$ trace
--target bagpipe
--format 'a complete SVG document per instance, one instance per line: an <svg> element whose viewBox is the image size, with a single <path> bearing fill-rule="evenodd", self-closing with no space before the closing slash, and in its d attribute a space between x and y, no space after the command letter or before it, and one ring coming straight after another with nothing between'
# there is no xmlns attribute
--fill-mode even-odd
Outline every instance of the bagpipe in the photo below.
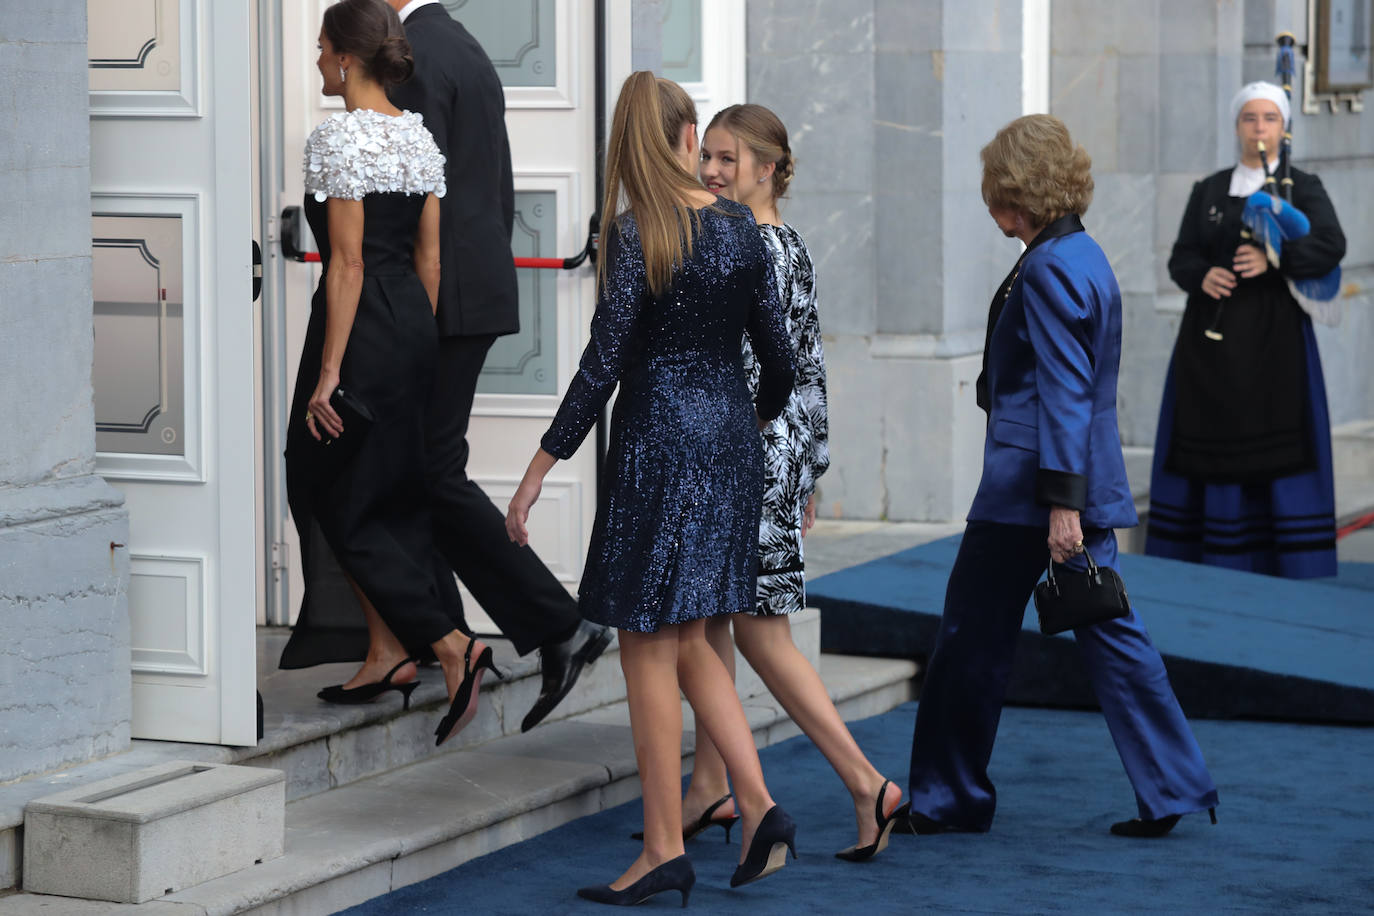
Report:
<svg viewBox="0 0 1374 916"><path fill-rule="evenodd" d="M1293 182L1291 176L1292 119L1291 114L1282 136L1279 163L1281 175L1277 178L1271 173L1266 152L1261 142L1259 150L1265 174L1265 189L1255 192L1247 199L1241 218L1252 239L1264 249L1271 267L1279 267L1284 242L1302 238L1310 232L1310 223L1306 215L1292 204ZM1316 320L1331 325L1339 323L1340 311L1336 299L1341 287L1341 270L1339 265L1324 277L1289 279L1289 286L1299 304ZM1291 88L1295 67L1294 47L1295 39L1291 32L1282 32L1277 38L1278 50L1276 73L1291 104Z"/></svg>

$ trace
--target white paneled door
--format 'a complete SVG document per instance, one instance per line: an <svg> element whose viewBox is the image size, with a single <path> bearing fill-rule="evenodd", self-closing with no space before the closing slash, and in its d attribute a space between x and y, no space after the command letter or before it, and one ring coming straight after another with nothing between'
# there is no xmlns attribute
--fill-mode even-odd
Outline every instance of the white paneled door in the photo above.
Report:
<svg viewBox="0 0 1374 916"><path fill-rule="evenodd" d="M134 737L236 745L255 744L255 561L253 400L255 352L253 344L249 0L88 0L95 351L93 372L98 472L124 491L130 514L133 733Z"/></svg>

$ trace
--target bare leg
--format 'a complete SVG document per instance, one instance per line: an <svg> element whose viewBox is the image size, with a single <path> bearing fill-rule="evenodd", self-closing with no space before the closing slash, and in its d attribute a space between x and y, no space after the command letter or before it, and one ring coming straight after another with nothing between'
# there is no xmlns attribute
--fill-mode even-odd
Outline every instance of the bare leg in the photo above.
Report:
<svg viewBox="0 0 1374 916"><path fill-rule="evenodd" d="M397 665L409 656L407 651L383 620L373 605L350 575L344 574L364 612L369 636L368 652L361 668L343 687L350 688L380 682ZM401 666L392 676L391 681L397 684L409 683L418 675L414 663Z"/></svg>
<svg viewBox="0 0 1374 916"><path fill-rule="evenodd" d="M644 837L642 853L610 887L620 891L659 865L684 854L680 801L682 713L678 684L679 626L668 626L653 634L619 630L620 661L625 680L637 763L641 781L644 812Z"/></svg>
<svg viewBox="0 0 1374 916"><path fill-rule="evenodd" d="M792 719L822 753L842 780L853 798L860 846L877 841L878 831L874 810L884 779L861 751L835 707L819 675L792 641L789 618L785 616L761 616L736 614L735 631L742 653ZM894 782L888 787L883 799L885 812L889 813L899 806L902 792Z"/></svg>
<svg viewBox="0 0 1374 916"><path fill-rule="evenodd" d="M483 643L477 641L454 629L431 645L442 668L446 683L448 699L452 701L467 673L467 660L465 654L470 643L477 642L473 647L471 655L474 660L485 647Z"/></svg>
<svg viewBox="0 0 1374 916"><path fill-rule="evenodd" d="M741 863L744 858L757 827L774 803L766 786L753 736L733 685L721 661L705 638L705 623L699 620L680 625L681 635L678 650L678 681L695 714L698 730L705 730L723 758L734 783L735 795L742 817Z"/></svg>
<svg viewBox="0 0 1374 916"><path fill-rule="evenodd" d="M684 824L695 821L707 808L729 792L728 773L724 759L703 728L695 730L695 749L693 769L687 791L682 800L682 815ZM735 647L731 637L730 622L733 615L721 615L705 620L705 639L724 665L733 684L735 676ZM732 799L716 810L713 816L723 818L735 814L735 805Z"/></svg>
<svg viewBox="0 0 1374 916"><path fill-rule="evenodd" d="M380 681L396 663L407 657L408 653L355 581L350 577L346 577L363 609L369 632L368 656L362 668L346 686ZM466 674L465 652L473 639L455 629L431 644L444 673L449 701L453 699ZM402 667L392 679L396 683L404 683L414 679L417 669L411 664ZM472 652L474 658L485 646L479 642Z"/></svg>

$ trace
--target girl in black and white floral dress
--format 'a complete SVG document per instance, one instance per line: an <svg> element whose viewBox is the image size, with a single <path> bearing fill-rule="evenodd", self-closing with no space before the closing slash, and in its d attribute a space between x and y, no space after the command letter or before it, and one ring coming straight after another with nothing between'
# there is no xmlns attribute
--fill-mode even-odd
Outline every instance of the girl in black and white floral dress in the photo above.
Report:
<svg viewBox="0 0 1374 916"><path fill-rule="evenodd" d="M803 238L790 225L759 222L759 230L771 258L785 320L793 350L796 373L792 396L782 414L764 428L765 488L760 529L760 560L755 613L764 615L791 614L805 607L803 535L815 522L815 483L829 466L827 409L824 356L816 302L814 268ZM747 342L744 346L746 369L752 390L757 386L759 369Z"/></svg>
<svg viewBox="0 0 1374 916"><path fill-rule="evenodd" d="M734 662L732 631L742 653L797 724L827 758L850 792L855 808L859 842L836 855L854 861L870 858L885 847L891 831L905 813L901 790L875 769L854 741L813 667L792 642L789 615L805 607L803 536L815 522L815 482L829 465L825 371L812 262L802 237L779 219L777 206L794 174L786 130L776 115L761 106L749 104L728 107L711 119L701 145L700 177L708 190L750 206L771 259L796 367L794 390L781 416L764 426L765 481L759 548L759 573L754 611L708 620L706 636L732 673ZM703 732L698 732L693 778L683 801L684 833L689 836L718 824L728 829L735 819L724 762ZM751 386L757 382L758 370L746 343L745 360Z"/></svg>

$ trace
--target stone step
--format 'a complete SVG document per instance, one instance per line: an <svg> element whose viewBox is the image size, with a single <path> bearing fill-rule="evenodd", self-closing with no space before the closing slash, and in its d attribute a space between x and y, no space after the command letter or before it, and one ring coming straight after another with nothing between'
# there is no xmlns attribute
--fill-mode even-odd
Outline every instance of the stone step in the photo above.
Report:
<svg viewBox="0 0 1374 916"><path fill-rule="evenodd" d="M24 888L31 893L139 904L234 873L284 854L284 780L280 770L176 761L71 789L29 803L25 811Z"/></svg>
<svg viewBox="0 0 1374 916"><path fill-rule="evenodd" d="M545 726L525 735L506 735L460 754L445 754L289 803L286 808L286 853L281 857L134 908L26 894L0 898L0 916L84 916L107 912L212 916L242 913L301 916L330 913L427 878L580 817L637 798L639 790L627 713L623 704L614 704ZM845 720L882 713L912 698L917 667L908 661L823 655L818 670ZM746 713L761 747L794 735L795 728L770 696L746 699ZM689 770L692 739L690 710L684 707L684 771Z"/></svg>
<svg viewBox="0 0 1374 916"><path fill-rule="evenodd" d="M484 680L477 718L441 748L434 747L433 729L446 710L447 694L438 669L423 669L409 710L402 710L399 694L389 692L370 705L340 706L323 703L314 696L321 686L346 680L357 666L329 665L286 672L274 668L287 630L259 630L260 690L265 701L264 736L255 748L242 748L155 741L134 741L129 751L62 771L42 774L0 787L0 889L21 883L23 808L35 798L175 760L268 767L285 772L287 801L297 800L434 757L476 747L497 738L519 734L521 720L538 695L541 683L537 652L520 659L506 640L490 639L497 665L508 674L504 683L488 675ZM572 693L554 711L546 723L624 701L625 693L614 640L594 665L584 671ZM820 612L810 608L792 617L793 638L800 651L815 664L820 656ZM736 658L741 696L763 693L762 683L742 659Z"/></svg>

